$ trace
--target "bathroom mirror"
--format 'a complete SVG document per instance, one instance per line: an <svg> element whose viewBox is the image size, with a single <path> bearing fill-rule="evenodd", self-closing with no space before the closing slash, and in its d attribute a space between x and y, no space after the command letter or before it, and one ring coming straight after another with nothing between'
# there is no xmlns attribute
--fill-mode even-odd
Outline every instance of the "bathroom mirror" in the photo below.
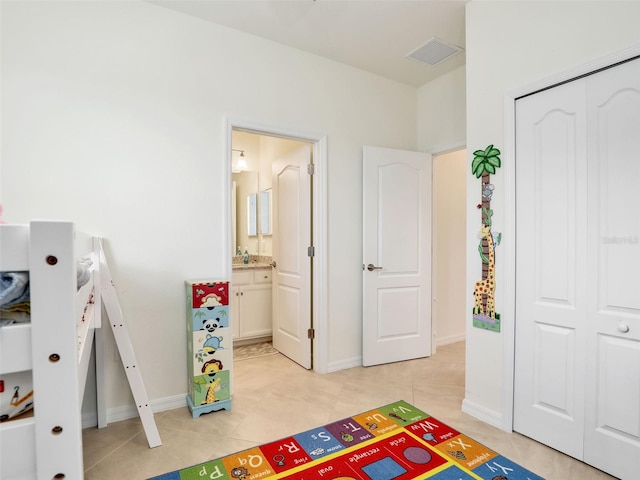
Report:
<svg viewBox="0 0 640 480"><path fill-rule="evenodd" d="M257 193L252 193L247 196L247 231L249 237L257 236Z"/></svg>
<svg viewBox="0 0 640 480"><path fill-rule="evenodd" d="M260 192L260 230L262 235L272 235L271 218L271 189Z"/></svg>
<svg viewBox="0 0 640 480"><path fill-rule="evenodd" d="M235 184L235 195L232 196L232 212L235 212L235 230L233 234L234 243L233 248L235 254L240 247L243 254L246 249L249 254L258 254L257 227L257 218L255 222L257 231L251 237L249 233L249 196L259 191L258 176L258 172L252 171L245 171L232 174L232 180ZM257 217L257 210L254 210Z"/></svg>

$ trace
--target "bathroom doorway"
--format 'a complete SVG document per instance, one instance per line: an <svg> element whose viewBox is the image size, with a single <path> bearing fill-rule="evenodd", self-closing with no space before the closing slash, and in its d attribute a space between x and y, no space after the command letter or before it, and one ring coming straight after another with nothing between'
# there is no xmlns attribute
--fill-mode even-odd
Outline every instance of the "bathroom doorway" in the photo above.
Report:
<svg viewBox="0 0 640 480"><path fill-rule="evenodd" d="M232 293L238 295L236 308L232 309L232 317L237 314L234 336L240 344L266 340L272 334L274 348L305 368L326 373L324 346L326 291L324 280L326 268L324 216L326 143L326 137L274 130L242 124L232 124L228 130L228 152L231 169L229 190L231 199L230 246ZM267 331L265 317L269 316L271 331ZM250 260L248 266L244 263L248 255Z"/></svg>

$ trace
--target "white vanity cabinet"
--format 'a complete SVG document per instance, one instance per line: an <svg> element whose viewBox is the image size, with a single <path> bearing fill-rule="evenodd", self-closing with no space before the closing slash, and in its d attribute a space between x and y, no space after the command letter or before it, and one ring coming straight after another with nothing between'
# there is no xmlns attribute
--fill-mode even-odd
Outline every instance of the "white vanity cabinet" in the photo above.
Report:
<svg viewBox="0 0 640 480"><path fill-rule="evenodd" d="M257 340L272 336L272 301L271 268L253 268L255 269L234 270L232 277L232 307L231 311L233 339L237 343L247 343L251 340Z"/></svg>

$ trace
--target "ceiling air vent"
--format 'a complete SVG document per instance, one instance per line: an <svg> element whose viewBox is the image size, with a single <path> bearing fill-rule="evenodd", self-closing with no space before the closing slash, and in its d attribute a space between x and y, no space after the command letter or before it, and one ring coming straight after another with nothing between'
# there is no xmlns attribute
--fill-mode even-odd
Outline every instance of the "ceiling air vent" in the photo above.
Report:
<svg viewBox="0 0 640 480"><path fill-rule="evenodd" d="M417 60L430 66L434 66L453 56L462 51L462 48L447 43L435 37L433 37L426 43L407 55L407 57Z"/></svg>

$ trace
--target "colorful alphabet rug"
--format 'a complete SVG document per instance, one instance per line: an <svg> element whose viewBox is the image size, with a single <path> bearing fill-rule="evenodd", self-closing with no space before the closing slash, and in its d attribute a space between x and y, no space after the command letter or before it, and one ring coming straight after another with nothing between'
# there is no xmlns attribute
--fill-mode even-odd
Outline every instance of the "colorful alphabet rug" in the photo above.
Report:
<svg viewBox="0 0 640 480"><path fill-rule="evenodd" d="M404 401L400 401L286 438L194 466L155 477L151 480L199 480L203 479L226 480L406 480L418 479L451 480L543 480L542 478Z"/></svg>

